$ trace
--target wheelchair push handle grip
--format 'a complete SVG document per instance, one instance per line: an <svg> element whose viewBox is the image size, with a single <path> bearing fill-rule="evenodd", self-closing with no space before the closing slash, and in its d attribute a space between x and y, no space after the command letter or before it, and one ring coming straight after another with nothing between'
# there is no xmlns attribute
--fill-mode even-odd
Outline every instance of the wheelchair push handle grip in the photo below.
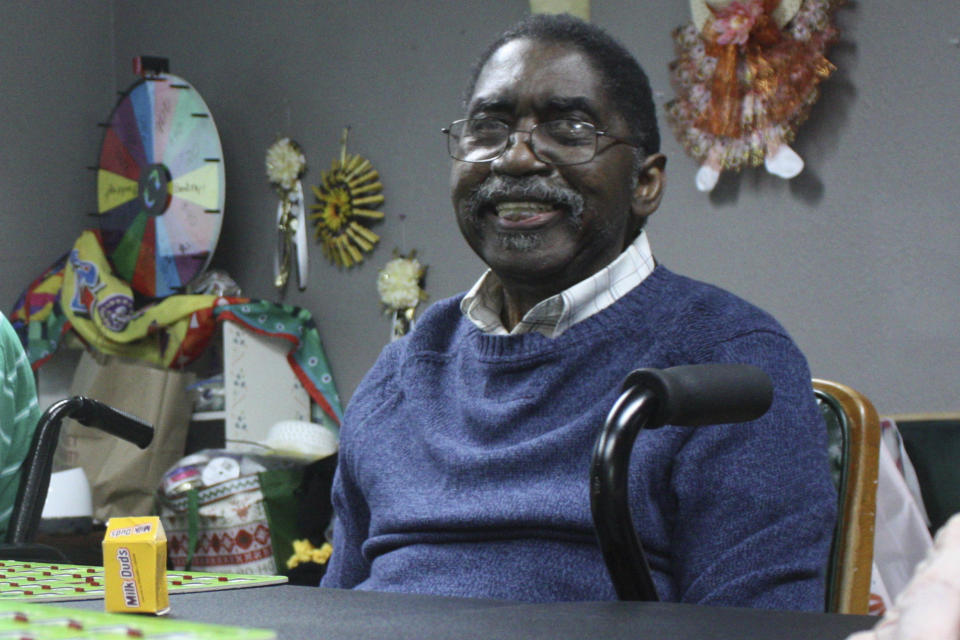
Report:
<svg viewBox="0 0 960 640"><path fill-rule="evenodd" d="M772 403L772 384L766 373L753 365L713 363L698 365L685 365L664 369L639 369L629 374L624 382L622 392L611 409L594 445L590 470L591 511L599 546L618 597L622 600L657 601L658 595L642 545L634 529L628 494L630 459L636 437L642 429L656 429L667 424L691 427L748 421L761 417Z"/></svg>
<svg viewBox="0 0 960 640"><path fill-rule="evenodd" d="M130 442L142 449L147 448L153 439L154 428L140 419L111 407L99 401L81 396L75 396L54 402L41 416L34 432L29 453L22 463L21 479L6 535L6 541L15 545L32 541L38 530L44 504L48 491L53 461L53 453L58 441L63 419L71 418L88 427L93 427Z"/></svg>
<svg viewBox="0 0 960 640"><path fill-rule="evenodd" d="M771 406L773 395L772 384L769 377L761 368L747 364L711 363L696 365L683 365L665 369L639 369L629 374L623 385L624 390L651 391L656 399L655 413L646 426L651 429L667 424L681 426L698 426L749 421L761 417Z"/></svg>
<svg viewBox="0 0 960 640"><path fill-rule="evenodd" d="M78 396L73 399L78 403L76 407L71 413L71 417L86 426L93 427L132 443L142 449L148 448L152 440L155 429L149 424L137 417L91 398Z"/></svg>

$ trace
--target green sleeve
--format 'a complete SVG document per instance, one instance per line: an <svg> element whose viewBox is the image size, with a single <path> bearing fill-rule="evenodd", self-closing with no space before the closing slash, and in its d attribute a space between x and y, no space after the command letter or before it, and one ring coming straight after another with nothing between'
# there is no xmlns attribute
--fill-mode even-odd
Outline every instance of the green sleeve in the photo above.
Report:
<svg viewBox="0 0 960 640"><path fill-rule="evenodd" d="M28 452L40 413L33 371L14 330L7 319L0 312L0 384L0 534L5 535L16 497L21 475L21 465Z"/></svg>

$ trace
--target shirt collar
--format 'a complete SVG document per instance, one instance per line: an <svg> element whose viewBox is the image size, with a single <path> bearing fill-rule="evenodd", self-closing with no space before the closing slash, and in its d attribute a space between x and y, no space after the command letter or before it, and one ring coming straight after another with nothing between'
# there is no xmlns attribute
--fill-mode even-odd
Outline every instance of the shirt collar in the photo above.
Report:
<svg viewBox="0 0 960 640"><path fill-rule="evenodd" d="M573 325L586 319L614 303L639 284L653 271L655 264L646 232L642 230L635 240L612 262L597 273L561 292L542 301L532 308L509 333L503 325L500 314L503 304L503 290L498 278L490 269L486 271L461 301L461 312L484 333L499 335L515 335L537 331L548 337L557 337Z"/></svg>

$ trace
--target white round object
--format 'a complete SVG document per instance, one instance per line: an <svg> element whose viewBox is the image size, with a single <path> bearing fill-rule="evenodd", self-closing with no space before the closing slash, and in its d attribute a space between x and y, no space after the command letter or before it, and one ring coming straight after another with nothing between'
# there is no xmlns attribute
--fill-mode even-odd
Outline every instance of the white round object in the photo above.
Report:
<svg viewBox="0 0 960 640"><path fill-rule="evenodd" d="M238 478L240 475L240 466L236 459L228 457L215 457L210 460L204 468L201 474L201 478L205 486L211 486L219 483Z"/></svg>
<svg viewBox="0 0 960 640"><path fill-rule="evenodd" d="M89 517L93 515L92 499L89 483L82 468L73 468L51 474L47 497L43 507L41 518L48 519L56 518Z"/></svg>
<svg viewBox="0 0 960 640"><path fill-rule="evenodd" d="M338 439L331 431L319 424L302 421L288 420L275 423L270 429L264 444L279 454L312 460L320 459L333 454L338 450Z"/></svg>

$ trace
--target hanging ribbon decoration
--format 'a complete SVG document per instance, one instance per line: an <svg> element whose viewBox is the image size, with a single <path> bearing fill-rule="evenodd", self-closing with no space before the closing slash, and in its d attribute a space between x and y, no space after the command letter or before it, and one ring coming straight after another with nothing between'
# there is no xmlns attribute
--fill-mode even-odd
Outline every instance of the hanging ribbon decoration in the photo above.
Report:
<svg viewBox="0 0 960 640"><path fill-rule="evenodd" d="M298 286L301 291L306 288L308 273L307 224L305 211L303 191L300 179L306 172L306 164L304 154L298 144L288 138L280 138L268 150L266 160L267 175L280 197L277 208L276 221L278 236L278 243L274 258L274 284L279 289L283 289L286 285L293 267L295 253Z"/></svg>
<svg viewBox="0 0 960 640"><path fill-rule="evenodd" d="M283 288L288 280L292 264L291 253L296 253L297 267L298 287L301 291L306 288L308 272L307 224L304 206L304 198L301 183L297 181L293 190L288 193L288 197L279 203L277 214L278 238L278 248L275 258L275 285L279 288Z"/></svg>

